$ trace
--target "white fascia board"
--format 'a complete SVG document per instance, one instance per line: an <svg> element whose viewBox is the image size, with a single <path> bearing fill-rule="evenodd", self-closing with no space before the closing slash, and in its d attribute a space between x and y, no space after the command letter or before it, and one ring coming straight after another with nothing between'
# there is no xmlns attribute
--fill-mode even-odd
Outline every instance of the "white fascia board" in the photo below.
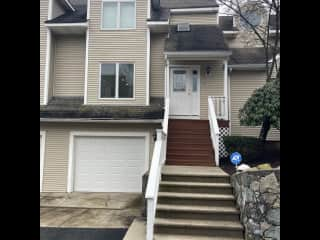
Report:
<svg viewBox="0 0 320 240"><path fill-rule="evenodd" d="M170 13L205 13L214 12L218 12L219 8L217 7L207 7L205 8L182 8L170 9Z"/></svg>
<svg viewBox="0 0 320 240"><path fill-rule="evenodd" d="M44 25L50 28L51 27L88 27L88 23L86 22L82 23L47 23Z"/></svg>
<svg viewBox="0 0 320 240"><path fill-rule="evenodd" d="M267 67L266 66L265 64L231 64L233 65L228 65L229 70L230 69L237 70L263 70Z"/></svg>
<svg viewBox="0 0 320 240"><path fill-rule="evenodd" d="M44 123L53 122L62 122L81 123L160 123L164 120L162 119L141 119L123 120L119 120L109 119L111 120L105 119L100 119L102 120L96 119L85 118L81 119L74 119L62 118L64 119L56 118L49 118L51 119L45 118L40 118L40 122Z"/></svg>
<svg viewBox="0 0 320 240"><path fill-rule="evenodd" d="M223 33L226 34L236 34L240 31L228 31L224 30Z"/></svg>
<svg viewBox="0 0 320 240"><path fill-rule="evenodd" d="M169 57L174 56L197 56L202 57L200 56L207 57L227 57L231 55L233 53L230 51L183 51L179 52L176 51L172 52L165 52L163 53Z"/></svg>

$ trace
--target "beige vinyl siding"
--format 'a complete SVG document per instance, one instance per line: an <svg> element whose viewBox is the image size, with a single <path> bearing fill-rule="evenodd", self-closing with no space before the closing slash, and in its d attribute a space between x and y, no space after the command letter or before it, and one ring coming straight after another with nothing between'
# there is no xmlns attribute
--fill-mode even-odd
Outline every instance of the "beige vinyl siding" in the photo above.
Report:
<svg viewBox="0 0 320 240"><path fill-rule="evenodd" d="M48 0L40 0L40 105L43 104L44 96L44 91L45 73L46 53L46 52L47 31L43 21L46 21L48 17Z"/></svg>
<svg viewBox="0 0 320 240"><path fill-rule="evenodd" d="M149 135L150 143L150 150L149 161L151 161L154 143L153 140L153 134L156 128L161 126L154 124L127 124L123 125L119 124L91 124L85 123L81 124L71 123L42 123L40 127L40 131L46 131L45 157L44 162L43 187L43 192L67 192L68 157L69 155L69 149L70 131L97 131L104 132L111 131L109 132L140 131L147 131L151 134Z"/></svg>
<svg viewBox="0 0 320 240"><path fill-rule="evenodd" d="M166 33L162 33L160 34L152 34L151 38L150 61L150 96L161 97L165 96L164 95L164 89L165 81L164 77L165 69L164 48L165 40L167 35Z"/></svg>
<svg viewBox="0 0 320 240"><path fill-rule="evenodd" d="M224 96L224 66L223 61L219 60L214 60L212 61L178 61L170 62L171 65L200 65L200 119L208 119L208 96ZM211 66L211 73L207 76L206 71L207 66Z"/></svg>
<svg viewBox="0 0 320 240"><path fill-rule="evenodd" d="M204 24L217 24L217 14L215 13L195 13L193 14L189 13L187 14L171 14L170 19L170 24L186 23L195 24L193 25Z"/></svg>
<svg viewBox="0 0 320 240"><path fill-rule="evenodd" d="M102 0L91 0L90 11L89 34L88 72L88 104L98 104L102 103L113 104L138 105L146 105L146 63L147 45L146 36L147 28L146 24L148 0L140 0L136 1L136 29L126 30L101 30ZM135 64L135 88L134 95L135 99L131 100L113 100L99 99L100 67L100 63L109 63L119 62L130 63Z"/></svg>
<svg viewBox="0 0 320 240"><path fill-rule="evenodd" d="M230 83L231 105L231 134L234 135L249 136L258 137L260 131L260 127L254 127L240 126L240 122L238 116L239 111L243 106L248 98L250 97L254 90L264 85L265 81L265 72L261 71L232 71L230 78ZM280 132L272 127L268 134L267 140L280 141Z"/></svg>
<svg viewBox="0 0 320 240"><path fill-rule="evenodd" d="M55 39L55 48L54 79L54 83L53 96L84 96L85 66L85 36L57 36Z"/></svg>

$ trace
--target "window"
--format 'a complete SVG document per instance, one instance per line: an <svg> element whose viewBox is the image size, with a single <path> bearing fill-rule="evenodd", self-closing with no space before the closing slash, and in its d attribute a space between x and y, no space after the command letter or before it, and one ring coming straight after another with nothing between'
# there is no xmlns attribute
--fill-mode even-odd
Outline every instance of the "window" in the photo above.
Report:
<svg viewBox="0 0 320 240"><path fill-rule="evenodd" d="M123 64L115 63L113 64L101 64L100 89L100 98L133 98L133 94L134 72L134 64Z"/></svg>
<svg viewBox="0 0 320 240"><path fill-rule="evenodd" d="M182 91L186 91L186 71L184 70L174 70L173 77L173 91L177 92Z"/></svg>
<svg viewBox="0 0 320 240"><path fill-rule="evenodd" d="M135 28L135 21L136 23L135 16L135 0L104 0L103 2L102 13L102 28L105 29L126 29Z"/></svg>

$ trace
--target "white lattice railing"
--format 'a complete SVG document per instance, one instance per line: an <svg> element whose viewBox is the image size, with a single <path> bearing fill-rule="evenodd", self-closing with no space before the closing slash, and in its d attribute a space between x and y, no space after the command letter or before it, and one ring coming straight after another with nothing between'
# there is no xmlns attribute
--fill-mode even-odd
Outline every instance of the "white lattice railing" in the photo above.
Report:
<svg viewBox="0 0 320 240"><path fill-rule="evenodd" d="M223 96L210 96L208 97L212 100L217 119L223 119L228 120L228 105L227 98Z"/></svg>
<svg viewBox="0 0 320 240"><path fill-rule="evenodd" d="M214 101L212 97L208 97L208 116L210 128L210 134L212 142L215 155L215 160L216 166L219 166L219 137L220 133L214 106Z"/></svg>
<svg viewBox="0 0 320 240"><path fill-rule="evenodd" d="M169 98L165 98L165 105L164 118L162 124L162 129L157 129L157 136L154 148L150 170L148 180L145 197L147 200L147 219L146 236L146 240L152 240L154 232L154 223L155 219L157 202L158 196L159 184L161 180L161 176L162 168L165 163L166 159L167 139L168 126L169 116Z"/></svg>

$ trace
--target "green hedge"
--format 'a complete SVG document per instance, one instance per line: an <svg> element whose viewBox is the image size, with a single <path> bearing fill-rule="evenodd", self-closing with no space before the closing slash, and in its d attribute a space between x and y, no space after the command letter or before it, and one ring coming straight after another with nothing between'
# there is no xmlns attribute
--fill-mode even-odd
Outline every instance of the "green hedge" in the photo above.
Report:
<svg viewBox="0 0 320 240"><path fill-rule="evenodd" d="M256 160L260 157L263 152L263 146L264 146L262 141L258 139L253 137L237 136L224 136L223 138L224 144L226 148L226 151L230 154L234 152L239 152L242 156L242 163L249 163Z"/></svg>

